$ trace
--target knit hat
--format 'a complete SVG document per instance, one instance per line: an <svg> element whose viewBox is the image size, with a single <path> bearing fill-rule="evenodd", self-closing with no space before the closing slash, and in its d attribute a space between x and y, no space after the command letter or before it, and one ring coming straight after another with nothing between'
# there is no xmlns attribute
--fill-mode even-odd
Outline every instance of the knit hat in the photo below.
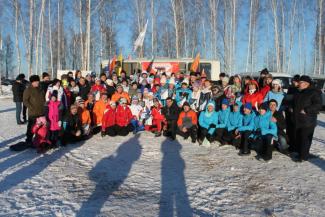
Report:
<svg viewBox="0 0 325 217"><path fill-rule="evenodd" d="M207 105L207 107L211 106L215 107L215 104L213 102L209 102Z"/></svg>
<svg viewBox="0 0 325 217"><path fill-rule="evenodd" d="M229 100L225 98L222 100L222 104L229 106Z"/></svg>
<svg viewBox="0 0 325 217"><path fill-rule="evenodd" d="M135 95L132 97L132 101L135 100L137 100L138 102L139 98Z"/></svg>
<svg viewBox="0 0 325 217"><path fill-rule="evenodd" d="M268 104L266 103L262 103L259 108L260 109L267 111L269 108Z"/></svg>
<svg viewBox="0 0 325 217"><path fill-rule="evenodd" d="M51 96L52 98L53 96L57 98L58 96L58 91L57 90L53 90Z"/></svg>
<svg viewBox="0 0 325 217"><path fill-rule="evenodd" d="M32 77L31 75L29 79L31 83L36 81L40 81L40 79L38 75L32 75Z"/></svg>
<svg viewBox="0 0 325 217"><path fill-rule="evenodd" d="M275 79L272 81L272 85L280 85L278 86L282 87L282 81L279 79Z"/></svg>
<svg viewBox="0 0 325 217"><path fill-rule="evenodd" d="M252 110L252 104L249 102L247 102L244 106L244 108L251 110Z"/></svg>
<svg viewBox="0 0 325 217"><path fill-rule="evenodd" d="M62 80L62 86L68 86L69 85L67 80Z"/></svg>
<svg viewBox="0 0 325 217"><path fill-rule="evenodd" d="M265 75L269 74L269 72L267 68L265 68L259 72L261 73L259 74L264 74Z"/></svg>
<svg viewBox="0 0 325 217"><path fill-rule="evenodd" d="M23 81L25 79L25 75L24 74L20 74L16 77L16 81L17 80Z"/></svg>
<svg viewBox="0 0 325 217"><path fill-rule="evenodd" d="M79 96L78 95L75 99L75 102L79 103L79 102L82 98Z"/></svg>
<svg viewBox="0 0 325 217"><path fill-rule="evenodd" d="M111 79L107 79L106 81L107 85L112 86L113 85L113 81Z"/></svg>
<svg viewBox="0 0 325 217"><path fill-rule="evenodd" d="M301 75L297 74L293 76L292 81L294 81L299 82L300 78L300 76Z"/></svg>
<svg viewBox="0 0 325 217"><path fill-rule="evenodd" d="M299 80L299 81L303 81L308 83L311 84L312 82L311 78L310 77L306 75L302 75Z"/></svg>
<svg viewBox="0 0 325 217"><path fill-rule="evenodd" d="M112 101L110 101L109 105L110 103L110 106L116 106L116 102Z"/></svg>
<svg viewBox="0 0 325 217"><path fill-rule="evenodd" d="M125 98L121 98L120 101L120 103L127 103L127 99Z"/></svg>
<svg viewBox="0 0 325 217"><path fill-rule="evenodd" d="M80 104L85 104L85 101L82 99L81 99L77 102Z"/></svg>

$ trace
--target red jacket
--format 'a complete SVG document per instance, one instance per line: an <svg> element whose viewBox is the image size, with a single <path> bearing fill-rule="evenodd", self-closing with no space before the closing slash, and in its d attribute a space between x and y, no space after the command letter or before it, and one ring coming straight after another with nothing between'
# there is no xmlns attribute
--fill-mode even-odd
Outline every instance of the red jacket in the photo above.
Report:
<svg viewBox="0 0 325 217"><path fill-rule="evenodd" d="M120 105L117 107L116 114L116 123L119 127L120 126L124 127L128 125L133 117L132 113L129 107L128 106L124 107Z"/></svg>
<svg viewBox="0 0 325 217"><path fill-rule="evenodd" d="M46 125L38 126L40 125L35 124L32 129L32 133L36 135L35 136L33 140L33 144L36 148L40 148L42 143L52 144L51 143L47 138L48 130L48 129Z"/></svg>
<svg viewBox="0 0 325 217"><path fill-rule="evenodd" d="M112 108L109 104L108 106L107 104L106 109L103 116L102 123L102 131L105 131L106 129L107 128L115 125L116 123L116 109L112 109Z"/></svg>
<svg viewBox="0 0 325 217"><path fill-rule="evenodd" d="M153 118L153 120L165 120L165 118L161 111L160 105L159 108L153 107L152 106L151 114Z"/></svg>
<svg viewBox="0 0 325 217"><path fill-rule="evenodd" d="M270 85L267 85L263 87L260 91L261 94L263 98L264 99L267 94L271 89Z"/></svg>
<svg viewBox="0 0 325 217"><path fill-rule="evenodd" d="M256 102L259 105L263 103L264 96L263 98L263 96L259 90L259 86L257 82L255 80L251 80L250 82L255 84L256 88L256 92L254 94L250 94L249 91L249 89L247 89L247 91L244 95L242 99L242 103L244 104L250 102L255 110L256 108Z"/></svg>
<svg viewBox="0 0 325 217"><path fill-rule="evenodd" d="M94 84L91 88L91 92L93 93L106 91L105 90L107 89L102 85L98 85Z"/></svg>

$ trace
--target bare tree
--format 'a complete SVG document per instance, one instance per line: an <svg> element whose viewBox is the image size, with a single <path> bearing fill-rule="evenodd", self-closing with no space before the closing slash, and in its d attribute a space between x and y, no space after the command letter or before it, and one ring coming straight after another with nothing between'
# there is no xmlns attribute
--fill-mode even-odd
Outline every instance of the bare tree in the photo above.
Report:
<svg viewBox="0 0 325 217"><path fill-rule="evenodd" d="M28 59L29 71L28 69L29 75L33 74L33 51L34 49L33 44L34 26L34 11L35 9L34 4L34 0L30 0L29 3L29 44L29 55Z"/></svg>

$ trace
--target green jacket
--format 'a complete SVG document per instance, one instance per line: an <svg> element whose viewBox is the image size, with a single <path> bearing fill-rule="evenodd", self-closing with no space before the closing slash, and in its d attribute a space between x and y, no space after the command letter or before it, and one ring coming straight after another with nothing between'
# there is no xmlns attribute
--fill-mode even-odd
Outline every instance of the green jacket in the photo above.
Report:
<svg viewBox="0 0 325 217"><path fill-rule="evenodd" d="M31 86L26 89L25 90L23 94L23 103L28 109L28 116L31 117L36 117L44 115L45 95L43 91L39 88L35 88Z"/></svg>

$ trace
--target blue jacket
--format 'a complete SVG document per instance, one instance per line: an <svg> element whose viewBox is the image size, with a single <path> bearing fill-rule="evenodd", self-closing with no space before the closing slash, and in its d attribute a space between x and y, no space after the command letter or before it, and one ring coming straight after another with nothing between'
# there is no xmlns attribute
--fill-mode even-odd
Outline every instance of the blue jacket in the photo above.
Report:
<svg viewBox="0 0 325 217"><path fill-rule="evenodd" d="M284 98L284 93L282 92L277 92L269 91L265 97L263 101L263 102L267 102L271 100L272 99L276 100L278 104L277 109L278 110L280 110L281 105Z"/></svg>
<svg viewBox="0 0 325 217"><path fill-rule="evenodd" d="M180 88L181 89L177 89L176 92L176 96L175 101L176 99L177 104L182 101L183 98L186 97L186 101L190 101L188 100L191 99L192 91L189 89L188 88L184 89Z"/></svg>
<svg viewBox="0 0 325 217"><path fill-rule="evenodd" d="M218 121L218 111L217 113L214 109L212 113L213 114L208 115L209 113L206 108L206 110L204 111L202 111L199 117L199 125L204 128L209 130L208 132L211 136L214 133L216 128L212 128L210 130L209 127L212 123L213 124L217 125ZM214 104L213 101L212 103Z"/></svg>
<svg viewBox="0 0 325 217"><path fill-rule="evenodd" d="M219 110L218 115L218 121L217 128L226 128L228 124L230 111L230 110L229 106L226 110Z"/></svg>
<svg viewBox="0 0 325 217"><path fill-rule="evenodd" d="M240 111L236 111L238 112L230 112L228 120L227 129L229 131L235 130L242 126L243 124L243 116Z"/></svg>
<svg viewBox="0 0 325 217"><path fill-rule="evenodd" d="M261 135L265 135L270 134L277 138L277 128L276 123L272 122L271 119L272 115L271 112L267 112L266 114L262 115L260 115L256 116L254 121L255 125L254 129L255 133L258 131L260 131Z"/></svg>
<svg viewBox="0 0 325 217"><path fill-rule="evenodd" d="M242 132L243 131L253 131L255 126L254 120L256 116L254 112L252 112L248 115L243 115L243 119L242 126L240 126L237 130Z"/></svg>

